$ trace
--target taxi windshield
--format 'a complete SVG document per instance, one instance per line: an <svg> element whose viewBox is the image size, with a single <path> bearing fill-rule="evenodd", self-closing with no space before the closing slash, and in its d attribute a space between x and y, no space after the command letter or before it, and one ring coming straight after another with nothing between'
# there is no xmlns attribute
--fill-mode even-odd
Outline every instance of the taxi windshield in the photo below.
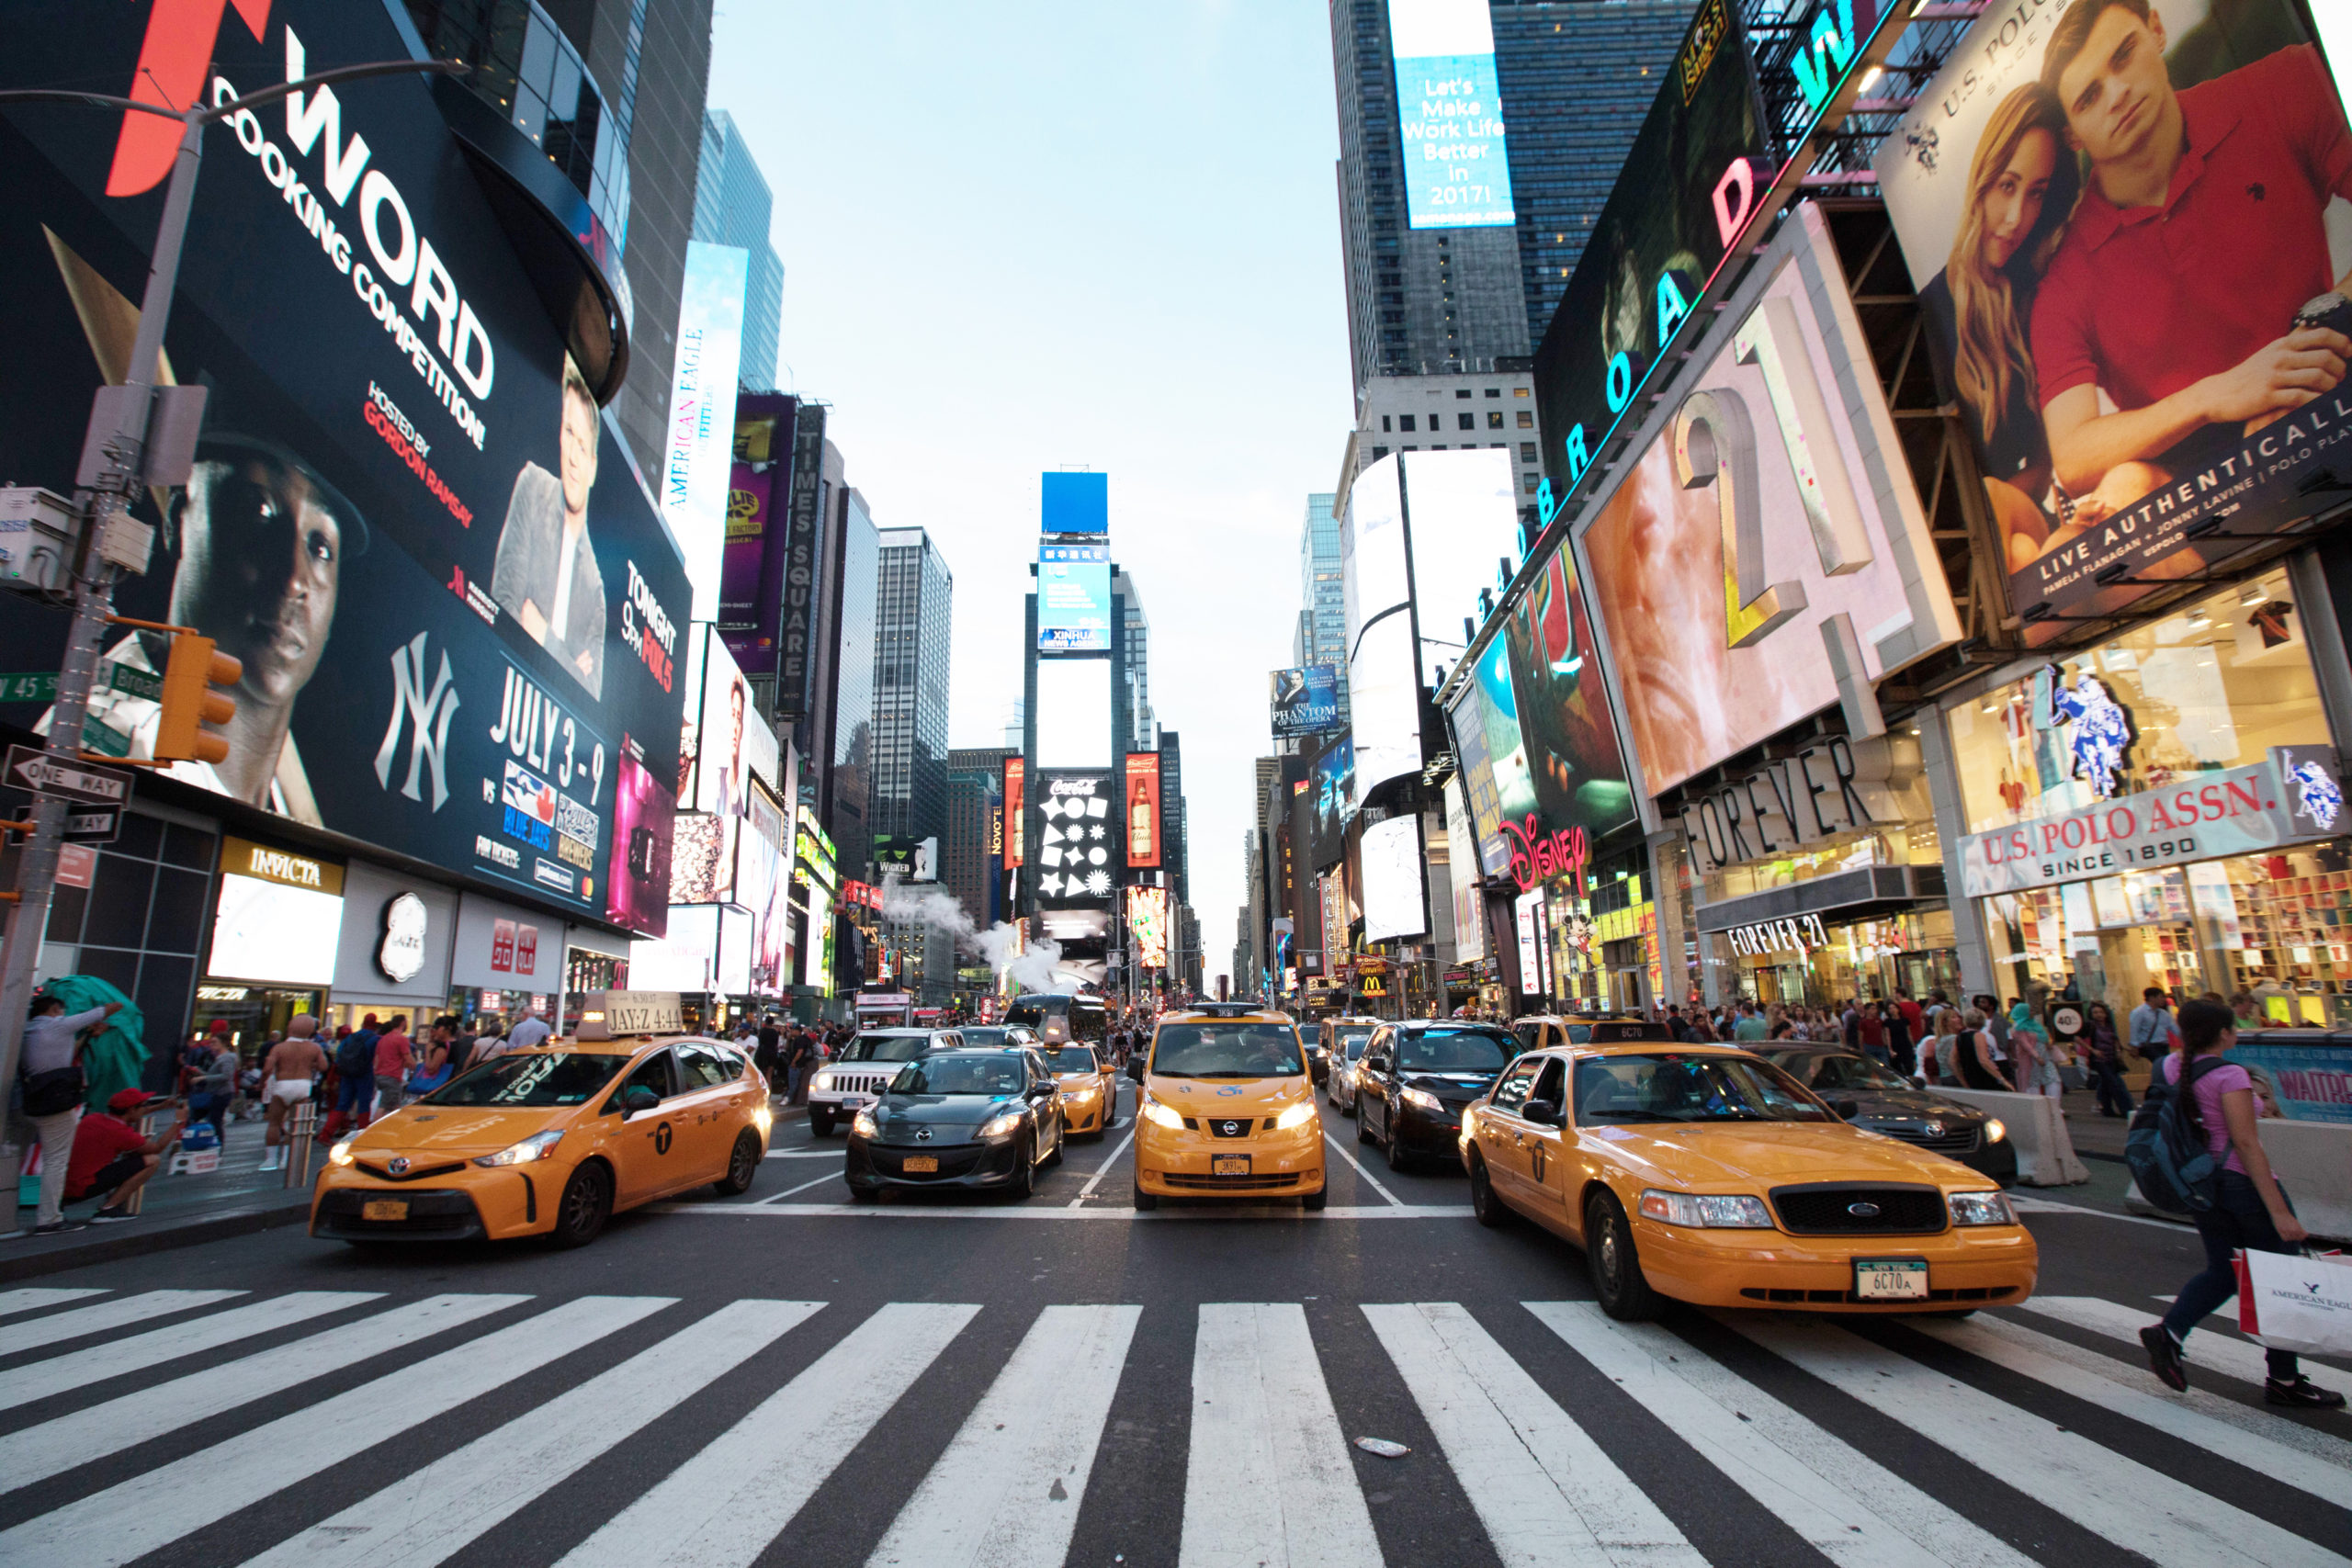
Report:
<svg viewBox="0 0 2352 1568"><path fill-rule="evenodd" d="M1577 1126L1724 1121L1830 1122L1837 1120L1781 1070L1761 1062L1736 1057L1665 1054L1589 1058L1576 1064L1573 1094Z"/></svg>
<svg viewBox="0 0 2352 1568"><path fill-rule="evenodd" d="M1371 1035L1371 1031L1350 1032L1342 1036L1345 1056L1350 1061L1361 1060Z"/></svg>
<svg viewBox="0 0 2352 1568"><path fill-rule="evenodd" d="M853 1040L840 1059L845 1061L904 1062L921 1057L927 1051L930 1037L925 1033L889 1034L862 1033Z"/></svg>
<svg viewBox="0 0 2352 1568"><path fill-rule="evenodd" d="M1481 1030L1450 1030L1406 1031L1399 1034L1397 1045L1397 1071L1402 1072L1437 1072L1497 1073L1517 1054L1517 1043L1509 1036Z"/></svg>
<svg viewBox="0 0 2352 1568"><path fill-rule="evenodd" d="M1026 1075L1017 1056L971 1056L942 1055L903 1067L890 1083L888 1093L910 1095L981 1095L996 1097L1019 1095L1026 1085Z"/></svg>
<svg viewBox="0 0 2352 1568"><path fill-rule="evenodd" d="M1102 1069L1091 1047L1082 1044L1070 1044L1040 1050L1056 1074L1094 1074Z"/></svg>
<svg viewBox="0 0 2352 1568"><path fill-rule="evenodd" d="M466 1073L436 1090L422 1097L421 1102L438 1105L507 1108L554 1108L583 1104L607 1084L630 1059L621 1054L536 1051L501 1055Z"/></svg>
<svg viewBox="0 0 2352 1568"><path fill-rule="evenodd" d="M1837 1053L1805 1052L1776 1052L1766 1058L1804 1085L1819 1091L1848 1089L1913 1089L1913 1082L1865 1057Z"/></svg>
<svg viewBox="0 0 2352 1568"><path fill-rule="evenodd" d="M1218 1022L1164 1025L1158 1031L1149 1069L1159 1076L1199 1077L1254 1077L1299 1075L1305 1071L1295 1031L1287 1024L1266 1022Z"/></svg>

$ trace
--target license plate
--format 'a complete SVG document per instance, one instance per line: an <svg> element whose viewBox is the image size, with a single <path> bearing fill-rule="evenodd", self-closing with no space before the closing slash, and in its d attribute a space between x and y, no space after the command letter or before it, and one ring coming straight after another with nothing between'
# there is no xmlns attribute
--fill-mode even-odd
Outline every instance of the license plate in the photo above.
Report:
<svg viewBox="0 0 2352 1568"><path fill-rule="evenodd" d="M938 1158L932 1156L909 1156L902 1159L902 1171L906 1173L935 1173L938 1169Z"/></svg>
<svg viewBox="0 0 2352 1568"><path fill-rule="evenodd" d="M1212 1156L1212 1174L1217 1176L1248 1176L1250 1172L1250 1156Z"/></svg>
<svg viewBox="0 0 2352 1568"><path fill-rule="evenodd" d="M408 1219L410 1204L407 1200L381 1200L363 1201L362 1219L368 1222L400 1222Z"/></svg>
<svg viewBox="0 0 2352 1568"><path fill-rule="evenodd" d="M1854 1259L1855 1294L1860 1300L1925 1300L1929 1297L1928 1266L1924 1259L1882 1258Z"/></svg>

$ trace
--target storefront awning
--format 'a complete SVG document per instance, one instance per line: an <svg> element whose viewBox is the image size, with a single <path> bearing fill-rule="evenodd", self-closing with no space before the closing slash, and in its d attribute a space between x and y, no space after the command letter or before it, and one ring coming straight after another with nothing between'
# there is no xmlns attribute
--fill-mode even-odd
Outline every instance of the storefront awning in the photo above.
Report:
<svg viewBox="0 0 2352 1568"><path fill-rule="evenodd" d="M1808 915L1819 916L1825 923L1848 923L1946 906L1947 897L1944 870L1939 864L1860 868L1696 908L1695 924L1702 932L1714 932Z"/></svg>

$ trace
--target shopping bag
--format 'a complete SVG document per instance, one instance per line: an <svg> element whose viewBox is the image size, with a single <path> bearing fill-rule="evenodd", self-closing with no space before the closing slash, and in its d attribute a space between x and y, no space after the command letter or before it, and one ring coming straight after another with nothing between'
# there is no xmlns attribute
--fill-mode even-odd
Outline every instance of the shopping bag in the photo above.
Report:
<svg viewBox="0 0 2352 1568"><path fill-rule="evenodd" d="M2259 1337L2266 1348L2307 1354L2352 1355L2352 1258L2339 1252L2303 1255L2241 1251L2233 1261L2239 1279L2240 1328Z"/></svg>

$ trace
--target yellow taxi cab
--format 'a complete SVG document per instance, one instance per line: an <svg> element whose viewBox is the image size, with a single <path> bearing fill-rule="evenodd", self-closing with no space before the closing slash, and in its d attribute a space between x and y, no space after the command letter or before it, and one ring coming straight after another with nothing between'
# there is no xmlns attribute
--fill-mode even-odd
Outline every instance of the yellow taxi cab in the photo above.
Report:
<svg viewBox="0 0 2352 1568"><path fill-rule="evenodd" d="M313 1198L311 1235L357 1243L544 1235L563 1247L593 1241L612 1213L708 1184L729 1196L748 1190L764 1157L772 1119L767 1089L747 1053L714 1039L691 1037L652 1041L560 1039L495 1056L333 1146Z"/></svg>
<svg viewBox="0 0 2352 1568"><path fill-rule="evenodd" d="M2037 1245L1992 1179L1942 1156L1852 1127L1788 1075L1740 1048L1651 1039L1540 1050L1519 1056L1464 1119L1459 1144L1477 1218L1491 1226L1521 1214L1583 1250L1597 1297L1610 1315L1631 1320L1654 1315L1663 1297L1710 1307L1958 1314L2025 1301L2038 1280Z"/></svg>
<svg viewBox="0 0 2352 1568"><path fill-rule="evenodd" d="M1059 1087L1065 1134L1100 1140L1117 1121L1118 1076L1100 1047L1075 1038L1057 1044L1041 1044L1034 1047L1050 1067Z"/></svg>
<svg viewBox="0 0 2352 1568"><path fill-rule="evenodd" d="M1127 1074L1143 1086L1136 1129L1133 1207L1154 1210L1162 1197L1299 1198L1307 1210L1321 1210L1327 1202L1324 1139L1314 1093L1315 1081L1297 1029L1288 1015L1239 1003L1172 1010L1161 1015L1148 1054L1130 1060Z"/></svg>

